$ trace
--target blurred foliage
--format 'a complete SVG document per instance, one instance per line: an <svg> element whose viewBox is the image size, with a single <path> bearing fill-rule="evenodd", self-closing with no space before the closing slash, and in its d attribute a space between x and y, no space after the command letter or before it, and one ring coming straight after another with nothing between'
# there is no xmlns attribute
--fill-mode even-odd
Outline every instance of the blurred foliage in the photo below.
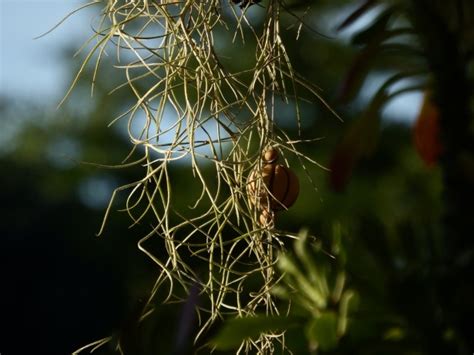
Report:
<svg viewBox="0 0 474 355"><path fill-rule="evenodd" d="M288 329L305 334L308 349L330 350L335 348L339 338L343 336L347 330L348 314L354 310L357 303L357 297L353 290L344 290L346 274L342 267L346 257L340 255L341 250L339 229L335 227L336 231L332 245L332 254L323 251L319 242L313 237L308 236L307 231L301 231L294 243L294 257L287 252L283 253L278 260L278 268L283 277L281 283L272 289L272 293L287 303L288 314L275 316L260 315L253 317L234 318L227 322L211 343L216 349L237 349L246 338L258 338L261 333L277 333ZM293 351L297 349L304 350L304 343L299 339L295 340L290 336L285 341L285 345ZM328 256L337 260L337 264L328 265ZM284 349L278 349L273 352L279 352Z"/></svg>
<svg viewBox="0 0 474 355"><path fill-rule="evenodd" d="M200 303L199 294L183 295L184 304L156 305L156 313L140 324L137 315L158 271L135 247L143 225L128 229L129 221L125 213L113 212L104 236L96 238L105 206L100 193L110 194L113 188L140 177L133 169L106 169L79 163L85 161L103 164L118 164L128 153L129 147L123 132L105 127L129 99L125 91L107 94L121 79L105 71L96 81L94 99L88 98L88 77L83 78L65 107L55 113L4 97L0 114L9 125L22 122L20 131L4 146L0 158L4 172L1 176L2 226L2 320L6 328L2 331L0 352L7 354L41 353L66 354L93 340L114 332L114 342L96 353L112 353L118 343L126 354L172 354L209 353L207 342L213 340L224 353L232 353L238 339L256 336L262 331L286 331L286 340L296 353L361 354L470 354L474 348L471 334L474 299L472 288L473 258L472 236L473 158L473 7L469 1L440 2L380 1L313 1L310 13L303 16L308 25L324 33L323 23L344 33L365 13L367 26L354 34L351 44L303 30L296 42L298 19L288 14L285 40L295 69L326 90L325 95L347 123L342 124L318 106L303 105L303 135L326 137L302 148L306 155L333 168L331 174L319 168L308 169L319 190L313 194L310 181L301 178L301 195L294 207L278 219L276 227L297 233L304 225L319 244L300 238L281 261L280 270L285 274L280 292L281 302L293 302L292 314L235 320L216 325L200 344L191 344L197 321L192 308ZM396 93L430 88L439 111L442 151L438 163L427 167L414 149L411 124L384 121L381 108ZM369 103L361 98L360 91L372 71L385 72L389 79ZM185 206L189 193L187 167L176 165L171 173L183 188L175 196L177 205ZM227 43L222 44L230 65L240 66L250 54ZM302 17L309 1L287 1L285 7ZM422 79L401 88L391 88L398 80L422 74ZM357 307L347 307L353 291L357 294ZM402 35L402 43L392 42L391 37ZM423 20L423 16L434 16L439 22ZM282 124L291 117L282 110ZM251 8L256 14L265 1ZM335 261L321 251L327 250L336 257Z"/></svg>

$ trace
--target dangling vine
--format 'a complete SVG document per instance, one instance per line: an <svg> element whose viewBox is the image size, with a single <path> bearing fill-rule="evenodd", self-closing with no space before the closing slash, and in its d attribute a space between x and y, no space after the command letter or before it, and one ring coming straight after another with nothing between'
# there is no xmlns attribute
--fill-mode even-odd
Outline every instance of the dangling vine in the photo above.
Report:
<svg viewBox="0 0 474 355"><path fill-rule="evenodd" d="M260 313L278 315L288 311L279 308L270 291L279 280L274 271L282 238L295 236L275 229L275 216L293 203L298 191L296 175L289 170L287 157L293 154L304 167L305 162L320 165L298 151L296 144L303 141L292 138L276 124L276 100L295 107L295 124L301 132L299 103L301 92L326 105L319 95L319 91L294 71L280 33L280 18L285 10L279 0L257 1L181 0L104 0L89 3L103 5L100 20L85 47L91 47L66 97L70 93L85 67L94 61L93 86L105 55L116 53L117 70L125 72L126 81L114 90L129 89L134 96L134 104L113 120L111 124L126 119L132 150L121 166L126 167L137 166L144 170L143 178L114 190L99 235L103 232L117 194L127 194L125 209L133 224L151 225L150 232L139 240L138 246L161 270L142 313L144 319L158 302L182 301L193 287L197 287L204 302L199 305L199 329L196 342L217 319L232 316L243 317ZM222 60L216 45L217 36L229 35L234 45L254 46L255 58L247 68L234 70ZM190 194L189 211L177 210L173 200L173 192L180 187L171 178L170 167L178 161L188 165L196 186L186 188L200 193ZM243 342L238 352L272 353L276 341L284 345L284 333L261 335L259 340ZM261 17L261 23L254 25L247 15L250 8ZM90 349L111 339L106 338L81 349ZM281 161L277 164L271 154L278 155ZM207 173L212 166L214 174Z"/></svg>

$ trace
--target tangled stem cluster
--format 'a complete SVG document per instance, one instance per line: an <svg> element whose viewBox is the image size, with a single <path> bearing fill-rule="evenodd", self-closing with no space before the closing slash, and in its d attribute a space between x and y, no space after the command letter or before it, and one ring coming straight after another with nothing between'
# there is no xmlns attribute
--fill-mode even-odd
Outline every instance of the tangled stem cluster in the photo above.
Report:
<svg viewBox="0 0 474 355"><path fill-rule="evenodd" d="M140 165L144 170L144 177L115 190L99 234L102 232L116 195L127 193L125 210L135 224L151 225L149 233L138 241L138 247L160 267L161 271L151 292L144 315L158 302L182 301L192 287L198 287L201 299L198 309L200 329L196 336L196 342L216 319L231 316L242 317L260 312L279 314L286 311L278 308L271 294L271 289L278 281L274 268L282 237L289 235L261 225L258 221L258 208L252 204L246 188L250 171L261 166L261 153L267 146L278 147L281 153L295 155L303 165L304 160L316 163L298 151L293 140L275 123L275 101L279 100L295 107L295 125L299 126L299 89L321 101L317 90L294 72L280 34L280 17L284 9L278 0L272 0L253 6L261 17L258 25L253 25L246 16L252 1L241 9L230 2L215 0L104 0L89 3L103 5L100 21L87 44L91 49L87 55L71 89L87 65L95 65L93 84L105 55L116 53L117 69L125 72L126 82L114 90L129 88L134 96L134 104L111 123L126 119L130 140L134 147L122 166ZM194 179L198 193L188 211L177 210L173 198L173 190L179 188L171 177L170 166L178 161L186 162ZM217 36L229 35L233 45L250 46L255 55L250 66L234 70L226 65L216 46ZM257 340L243 343L239 351L246 352L257 350L261 353L272 353L276 342L283 342L284 334L265 334ZM110 338L89 345L97 346Z"/></svg>

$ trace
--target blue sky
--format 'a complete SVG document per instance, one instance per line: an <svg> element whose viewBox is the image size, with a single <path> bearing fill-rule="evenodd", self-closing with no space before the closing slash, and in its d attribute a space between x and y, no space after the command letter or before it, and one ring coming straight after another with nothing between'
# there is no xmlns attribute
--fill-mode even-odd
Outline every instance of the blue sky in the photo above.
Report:
<svg viewBox="0 0 474 355"><path fill-rule="evenodd" d="M61 49L70 45L73 48L79 48L91 33L91 28L90 24L93 17L93 9L85 9L75 14L64 22L60 27L46 36L36 40L34 38L50 29L67 14L82 5L86 1L74 0L0 0L0 94L12 97L29 99L47 106L55 106L66 91L69 84L70 76L65 62L61 60ZM413 121L417 114L421 100L421 94L411 94L402 96L388 105L384 112L387 119L392 120ZM361 96L367 99L380 83L380 77L375 76L368 79Z"/></svg>
<svg viewBox="0 0 474 355"><path fill-rule="evenodd" d="M34 38L49 30L69 13L82 5L86 1L74 0L0 0L0 97L15 98L19 103L23 100L33 101L48 111L54 110L70 85L71 74L68 70L68 63L62 56L62 49L67 48L78 49L92 33L90 24L94 17L93 8L84 9L70 17L58 28L44 37L36 40ZM94 176L79 186L79 194L84 203L95 208L103 208L107 202L114 184L100 176ZM412 122L417 115L421 100L421 94L412 94L402 96L388 105L384 112L385 120ZM22 122L12 116L8 121L4 119L0 131L0 154L7 152L16 144L14 138L21 128ZM363 101L368 100L381 83L382 78L379 74L368 78L360 96ZM80 160L80 149L69 140L58 142L63 144L59 150L64 151L68 147L69 155ZM66 158L53 156L52 160L64 164ZM340 40L346 40L350 34L346 33ZM54 151L58 150L53 144Z"/></svg>
<svg viewBox="0 0 474 355"><path fill-rule="evenodd" d="M19 0L0 0L0 94L12 97L30 99L45 104L57 102L66 89L68 73L64 61L60 61L61 49L69 45L77 47L87 38L90 33L91 10L86 9L74 15L56 30L41 39L34 40L34 38L50 29L68 13L81 5L84 1L72 0L25 1Z"/></svg>

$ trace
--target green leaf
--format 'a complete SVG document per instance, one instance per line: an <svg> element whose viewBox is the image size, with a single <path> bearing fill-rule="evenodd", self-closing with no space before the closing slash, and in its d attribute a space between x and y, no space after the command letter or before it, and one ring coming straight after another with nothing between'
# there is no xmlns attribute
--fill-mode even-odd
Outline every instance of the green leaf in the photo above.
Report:
<svg viewBox="0 0 474 355"><path fill-rule="evenodd" d="M278 266L281 271L286 274L285 277L286 282L290 284L303 296L312 303L311 309L316 308L318 309L325 308L327 304L327 295L325 295L318 285L308 279L306 274L300 270L293 258L286 254L284 254L279 257ZM326 282L326 280L322 280L321 282ZM325 277L325 275L321 275L321 277Z"/></svg>
<svg viewBox="0 0 474 355"><path fill-rule="evenodd" d="M354 310L358 302L358 298L354 291L348 290L343 293L339 308L339 313L338 330L337 330L339 337L345 334L347 330L347 326L348 316L349 312Z"/></svg>
<svg viewBox="0 0 474 355"><path fill-rule="evenodd" d="M257 316L241 318L235 318L225 322L223 327L216 337L210 341L210 345L219 350L227 350L234 349L240 346L243 341L250 338L258 338L263 333L264 333L286 329L297 324L297 319L293 317L273 316L257 315Z"/></svg>
<svg viewBox="0 0 474 355"><path fill-rule="evenodd" d="M337 332L337 315L333 312L325 312L318 317L313 319L308 325L306 329L306 334L309 341L318 345L323 351L332 349L336 346L338 341Z"/></svg>
<svg viewBox="0 0 474 355"><path fill-rule="evenodd" d="M291 295L287 288L283 286L279 285L275 285L270 289L271 294L278 298L286 300L289 300L291 297Z"/></svg>
<svg viewBox="0 0 474 355"><path fill-rule="evenodd" d="M317 289L322 298L326 299L329 295L329 291L327 283L326 276L322 267L317 267L314 261L314 257L307 251L309 250L308 245L308 231L304 229L300 232L299 237L294 244L294 248L296 255L306 269L305 272L306 279L310 281Z"/></svg>

